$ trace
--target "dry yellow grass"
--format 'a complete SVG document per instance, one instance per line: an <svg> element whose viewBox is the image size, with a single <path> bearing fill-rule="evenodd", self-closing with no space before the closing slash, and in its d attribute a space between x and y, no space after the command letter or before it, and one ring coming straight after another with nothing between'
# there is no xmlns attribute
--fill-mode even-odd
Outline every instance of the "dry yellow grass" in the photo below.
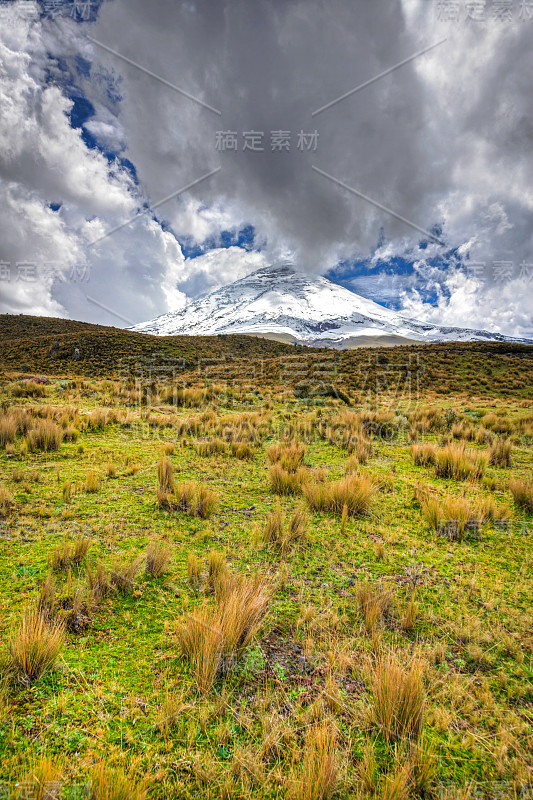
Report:
<svg viewBox="0 0 533 800"><path fill-rule="evenodd" d="M391 606L392 598L390 591L386 588L382 587L374 587L371 583L365 582L357 587L356 595L360 613L364 622L367 633L372 633L378 623L382 621L383 617Z"/></svg>
<svg viewBox="0 0 533 800"><path fill-rule="evenodd" d="M283 516L279 502L274 511L267 517L262 533L262 540L265 546L269 547L279 552L284 555L296 544L305 540L309 522L306 510L301 506L296 508L288 521Z"/></svg>
<svg viewBox="0 0 533 800"><path fill-rule="evenodd" d="M160 577L166 572L171 556L171 548L163 542L158 540L155 540L150 543L146 553L145 570L146 574L156 577Z"/></svg>
<svg viewBox="0 0 533 800"><path fill-rule="evenodd" d="M456 480L463 480L467 478L478 479L482 478L485 470L487 459L485 454L466 449L464 442L458 443L451 443L436 451L435 470L436 477L449 478Z"/></svg>
<svg viewBox="0 0 533 800"><path fill-rule="evenodd" d="M138 576L144 557L141 555L129 563L125 562L115 561L110 573L110 583L119 593L125 595L132 592L137 575Z"/></svg>
<svg viewBox="0 0 533 800"><path fill-rule="evenodd" d="M177 637L179 649L182 655L188 659L200 693L204 694L209 691L218 672L227 672L232 668L235 661L250 643L266 615L271 596L271 590L263 579L252 581L243 577L235 577L225 573L217 583L216 601L214 606L205 601L178 629Z"/></svg>
<svg viewBox="0 0 533 800"><path fill-rule="evenodd" d="M275 463L269 469L271 489L276 495L293 495L301 493L303 486L308 479L308 474L306 469L302 467L294 471L289 471L283 468L279 463Z"/></svg>
<svg viewBox="0 0 533 800"><path fill-rule="evenodd" d="M271 446L267 452L268 458L272 464L278 464L284 471L296 473L302 466L305 453L305 448L295 441L288 444L275 444Z"/></svg>
<svg viewBox="0 0 533 800"><path fill-rule="evenodd" d="M370 477L359 475L349 475L338 481L330 483L310 482L304 484L302 490L311 510L330 512L341 514L346 505L348 516L360 516L368 513L373 499L377 490Z"/></svg>
<svg viewBox="0 0 533 800"><path fill-rule="evenodd" d="M58 786L62 778L62 765L45 756L42 756L32 760L26 773L22 776L21 783L21 793L13 796L21 799L30 798L33 800L54 800L54 797L59 797L51 787Z"/></svg>
<svg viewBox="0 0 533 800"><path fill-rule="evenodd" d="M509 439L497 438L490 447L488 457L489 463L495 466L505 468L510 467L512 463L511 452L512 454L512 444Z"/></svg>
<svg viewBox="0 0 533 800"><path fill-rule="evenodd" d="M217 493L209 489L205 486L194 481L187 481L173 485L173 490L165 490L160 486L157 492L157 501L160 506L171 511L181 511L191 515L206 519L210 517L216 506L218 499Z"/></svg>
<svg viewBox="0 0 533 800"><path fill-rule="evenodd" d="M19 628L11 636L8 643L8 670L24 683L32 683L54 667L64 642L65 635L63 624L57 621L51 622L45 613L37 609L33 609L24 613Z"/></svg>
<svg viewBox="0 0 533 800"><path fill-rule="evenodd" d="M511 480L509 483L509 488L513 497L515 504L524 509L530 513L533 513L533 480Z"/></svg>
<svg viewBox="0 0 533 800"><path fill-rule="evenodd" d="M420 466L426 466L435 463L436 455L436 450L434 446L430 444L421 444L419 445L415 444L411 446L410 452L414 463Z"/></svg>
<svg viewBox="0 0 533 800"><path fill-rule="evenodd" d="M385 652L379 655L371 671L371 684L373 697L369 711L371 720L381 733L386 741L390 742L400 739L417 739L422 731L425 694L422 678L423 671L421 662L415 657L408 668L404 666L399 656L391 652Z"/></svg>
<svg viewBox="0 0 533 800"><path fill-rule="evenodd" d="M107 767L104 761L101 761L92 769L89 792L86 796L89 800L146 800L147 795L147 791L143 783L136 783L131 777L120 771Z"/></svg>
<svg viewBox="0 0 533 800"><path fill-rule="evenodd" d="M46 452L56 450L58 450L64 437L64 431L60 426L47 419L35 421L32 428L29 431L27 437L28 446L31 451L41 450Z"/></svg>
<svg viewBox="0 0 533 800"><path fill-rule="evenodd" d="M302 771L300 779L296 783L294 794L295 800L328 800L332 795L335 789L338 771L336 762L337 736L335 728L327 724L317 724L310 728L306 736L304 748Z"/></svg>
<svg viewBox="0 0 533 800"><path fill-rule="evenodd" d="M165 457L160 460L158 467L158 477L159 487L162 492L172 492L174 488L174 481L173 477L174 473L174 469L172 463Z"/></svg>

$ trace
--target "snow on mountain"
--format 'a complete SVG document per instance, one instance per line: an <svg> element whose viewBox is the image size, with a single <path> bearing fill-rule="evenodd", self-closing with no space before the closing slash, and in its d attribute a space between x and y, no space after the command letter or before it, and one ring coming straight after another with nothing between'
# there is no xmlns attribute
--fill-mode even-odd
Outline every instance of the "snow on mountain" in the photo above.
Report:
<svg viewBox="0 0 533 800"><path fill-rule="evenodd" d="M249 334L315 346L341 348L359 346L405 344L411 342L429 342L488 340L518 342L526 341L484 331L459 328L441 327L408 319L368 299L362 297L322 277L310 278L300 272L289 262L280 262L259 270L186 305L183 309L160 316L153 320L133 326L132 330L157 335L188 335Z"/></svg>

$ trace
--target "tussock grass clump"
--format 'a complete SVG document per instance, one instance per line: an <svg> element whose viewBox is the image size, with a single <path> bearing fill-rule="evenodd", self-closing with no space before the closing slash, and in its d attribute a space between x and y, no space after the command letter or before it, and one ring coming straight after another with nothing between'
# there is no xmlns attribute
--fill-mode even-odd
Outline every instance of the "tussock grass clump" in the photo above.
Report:
<svg viewBox="0 0 533 800"><path fill-rule="evenodd" d="M419 605L416 601L413 593L401 617L400 623L403 630L410 633L414 628L419 614Z"/></svg>
<svg viewBox="0 0 533 800"><path fill-rule="evenodd" d="M194 481L187 481L177 484L175 484L172 491L166 491L160 488L157 494L157 501L160 506L171 511L179 511L205 519L209 518L212 514L218 501L218 497L217 493Z"/></svg>
<svg viewBox="0 0 533 800"><path fill-rule="evenodd" d="M87 796L88 800L146 800L147 796L147 791L143 783L136 783L131 777L120 771L110 769L103 762L94 767L91 776L89 791Z"/></svg>
<svg viewBox="0 0 533 800"><path fill-rule="evenodd" d="M521 480L516 479L509 482L509 489L513 497L515 504L530 513L533 513L533 479Z"/></svg>
<svg viewBox="0 0 533 800"><path fill-rule="evenodd" d="M49 620L58 620L63 623L69 631L78 632L84 630L89 626L91 619L92 603L87 594L87 589L79 584L75 585L72 579L71 573L69 573L67 583L59 592L56 588L52 573L48 573L41 587L38 605L39 611L46 615Z"/></svg>
<svg viewBox="0 0 533 800"><path fill-rule="evenodd" d="M305 541L308 525L308 518L305 509L301 507L297 508L290 517L288 521L284 518L278 501L278 503L275 510L267 517L262 533L262 540L265 546L279 552L283 555L291 549L296 543Z"/></svg>
<svg viewBox="0 0 533 800"><path fill-rule="evenodd" d="M33 427L29 430L26 438L30 451L34 451L41 450L45 452L59 450L64 437L64 431L59 425L48 419L39 419L34 422Z"/></svg>
<svg viewBox="0 0 533 800"><path fill-rule="evenodd" d="M421 499L422 512L430 529L453 540L462 540L469 530L474 531L487 522L505 521L509 519L510 513L508 505L498 506L492 498L484 498L474 505L465 497L446 496L441 499L429 493Z"/></svg>
<svg viewBox="0 0 533 800"><path fill-rule="evenodd" d="M377 624L381 622L392 604L392 597L390 592L387 588L374 586L367 581L357 587L356 595L360 613L364 622L367 633L373 633Z"/></svg>
<svg viewBox="0 0 533 800"><path fill-rule="evenodd" d="M171 462L165 457L160 460L158 467L158 475L159 489L163 492L172 492L174 488L174 468Z"/></svg>
<svg viewBox="0 0 533 800"><path fill-rule="evenodd" d="M52 616L56 605L56 588L53 574L49 571L41 586L38 604L38 610L43 613L49 616Z"/></svg>
<svg viewBox="0 0 533 800"><path fill-rule="evenodd" d="M216 608L217 620L223 633L224 647L224 653L239 656L248 647L259 628L266 614L271 600L272 591L264 578L249 579L241 576L232 576L228 574L227 580L220 581L216 597Z"/></svg>
<svg viewBox="0 0 533 800"><path fill-rule="evenodd" d="M208 456L225 453L227 445L221 438L214 438L213 439L201 440L194 442L193 446L196 453L201 456Z"/></svg>
<svg viewBox="0 0 533 800"><path fill-rule="evenodd" d="M24 397L41 398L46 396L46 391L45 386L35 381L28 380L24 383L18 384L14 384L11 388L11 395L16 398Z"/></svg>
<svg viewBox="0 0 533 800"><path fill-rule="evenodd" d="M5 516L10 510L14 504L14 497L10 490L6 486L0 485L0 516Z"/></svg>
<svg viewBox="0 0 533 800"><path fill-rule="evenodd" d="M359 516L366 515L369 511L371 503L377 490L375 485L368 476L358 475L349 475L338 481L330 483L310 482L304 484L302 490L311 510L342 514L346 505L348 516Z"/></svg>
<svg viewBox="0 0 533 800"><path fill-rule="evenodd" d="M102 562L98 561L94 568L88 565L87 572L87 582L92 601L96 603L113 592L114 587L111 578Z"/></svg>
<svg viewBox="0 0 533 800"><path fill-rule="evenodd" d="M78 537L71 546L69 542L65 542L54 549L49 561L51 568L55 571L59 571L64 570L73 566L78 566L83 562L86 557L92 541L86 537Z"/></svg>
<svg viewBox="0 0 533 800"><path fill-rule="evenodd" d="M472 451L468 451L463 442L457 444L451 443L440 449L436 452L435 471L436 477L448 478L456 480L463 480L468 478L475 479L482 479L486 466L486 455Z"/></svg>
<svg viewBox="0 0 533 800"><path fill-rule="evenodd" d="M420 466L426 466L435 464L436 456L436 450L434 446L430 444L423 444L417 445L415 444L411 446L410 451L414 464Z"/></svg>
<svg viewBox="0 0 533 800"><path fill-rule="evenodd" d="M436 496L431 496L422 501L422 512L430 528L438 533L443 533L447 531L449 538L461 539L465 537L467 522L475 517L475 511L466 498L446 497L441 501Z"/></svg>
<svg viewBox="0 0 533 800"><path fill-rule="evenodd" d="M10 412L0 414L0 446L4 448L7 444L11 444L15 441L16 433L17 435L18 424L16 416L11 412Z"/></svg>
<svg viewBox="0 0 533 800"><path fill-rule="evenodd" d="M93 469L89 469L86 473L86 477L85 482L83 488L86 493L96 493L100 488L100 478L97 472Z"/></svg>
<svg viewBox="0 0 533 800"><path fill-rule="evenodd" d="M230 442L230 451L234 457L240 460L250 460L255 456L256 450L249 443L245 442Z"/></svg>
<svg viewBox="0 0 533 800"><path fill-rule="evenodd" d="M62 498L64 503L68 503L70 502L75 491L75 488L72 481L68 480L63 483L62 488Z"/></svg>
<svg viewBox="0 0 533 800"><path fill-rule="evenodd" d="M271 488L274 493L278 495L295 495L301 493L303 485L308 479L308 474L306 469L302 467L295 471L289 471L283 468L279 463L275 463L270 467L269 471Z"/></svg>
<svg viewBox="0 0 533 800"><path fill-rule="evenodd" d="M171 556L171 548L163 542L154 539L150 544L147 550L145 562L145 573L154 577L160 577L166 572Z"/></svg>
<svg viewBox="0 0 533 800"><path fill-rule="evenodd" d="M379 729L387 743L402 739L417 740L422 731L425 696L422 678L423 674L422 664L416 659L412 660L410 667L405 667L399 656L387 651L378 657L371 671L371 684L373 697L369 711L372 723Z"/></svg>
<svg viewBox="0 0 533 800"><path fill-rule="evenodd" d="M188 659L199 690L203 694L209 691L217 674L227 672L250 643L266 615L271 596L271 592L264 580L252 581L243 577L235 577L228 574L218 583L215 606L210 605L206 600L179 628L177 634L178 647L182 656Z"/></svg>
<svg viewBox="0 0 533 800"><path fill-rule="evenodd" d="M216 676L223 646L223 639L222 632L219 627L215 627L218 622L216 615L206 603L196 610L178 630L177 638L180 654L189 661L190 668L200 693L205 695L210 689Z"/></svg>
<svg viewBox="0 0 533 800"><path fill-rule="evenodd" d="M187 576L189 584L193 589L197 590L200 584L202 571L202 562L194 552L190 551L188 555L187 564Z"/></svg>
<svg viewBox="0 0 533 800"><path fill-rule="evenodd" d="M328 800L333 794L337 781L338 770L336 762L337 736L335 728L329 724L315 724L307 733L305 741L302 773L299 781L297 781L294 796L296 800Z"/></svg>
<svg viewBox="0 0 533 800"><path fill-rule="evenodd" d="M370 440L366 439L360 439L356 438L350 440L347 446L347 450L351 458L355 459L362 464L366 464L373 454L373 449Z"/></svg>
<svg viewBox="0 0 533 800"><path fill-rule="evenodd" d="M273 464L279 465L281 469L287 472L296 473L302 467L305 454L305 447L294 441L289 444L275 444L271 446L267 452L268 459Z"/></svg>
<svg viewBox="0 0 533 800"><path fill-rule="evenodd" d="M190 708L185 702L183 693L173 693L167 692L159 711L156 724L162 735L166 738L171 730L178 725Z"/></svg>
<svg viewBox="0 0 533 800"><path fill-rule="evenodd" d="M144 560L143 556L140 556L129 563L116 561L110 573L110 583L119 593L124 595L129 594L133 591L134 584Z"/></svg>
<svg viewBox="0 0 533 800"><path fill-rule="evenodd" d="M219 586L219 582L226 573L228 569L226 559L224 553L213 550L208 554L207 567L207 581L205 589L208 592L215 592Z"/></svg>
<svg viewBox="0 0 533 800"><path fill-rule="evenodd" d="M100 408L96 408L85 416L85 422L88 430L103 430L110 423L113 418L112 412L108 409Z"/></svg>
<svg viewBox="0 0 533 800"><path fill-rule="evenodd" d="M511 466L512 462L511 456L512 448L512 444L509 439L497 438L490 448L488 458L490 464L502 468L507 468Z"/></svg>
<svg viewBox="0 0 533 800"><path fill-rule="evenodd" d="M8 642L8 661L7 670L22 682L28 684L32 683L54 667L64 642L65 635L63 622L55 621L50 621L47 615L38 609L33 608L23 615L19 628L11 636Z"/></svg>
<svg viewBox="0 0 533 800"><path fill-rule="evenodd" d="M54 800L55 797L59 798L59 794L55 794L60 790L51 787L58 787L62 777L62 767L51 759L45 756L42 756L31 761L29 767L22 777L20 783L20 793L12 796L18 800L23 800L26 798L32 798L32 800Z"/></svg>
<svg viewBox="0 0 533 800"><path fill-rule="evenodd" d="M510 507L507 504L501 505L496 504L493 498L482 498L477 505L479 519L493 522L502 521L508 521L511 515Z"/></svg>

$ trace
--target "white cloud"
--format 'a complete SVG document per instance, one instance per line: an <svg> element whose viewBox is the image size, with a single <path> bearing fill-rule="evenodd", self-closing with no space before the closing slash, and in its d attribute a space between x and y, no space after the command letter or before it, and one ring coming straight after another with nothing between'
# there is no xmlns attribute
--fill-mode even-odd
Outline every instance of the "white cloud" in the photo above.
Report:
<svg viewBox="0 0 533 800"><path fill-rule="evenodd" d="M436 23L434 4L421 0L354 2L334 0L327 9L317 0L278 4L268 0L259 7L233 0L208 5L114 0L103 4L92 34L198 97L222 109L220 118L90 43L72 19L30 22L15 14L0 30L0 174L0 223L4 232L0 260L59 263L64 276L78 262L90 266L90 287L54 279L44 271L37 286L1 282L0 309L61 313L102 322L114 322L107 312L87 303L87 294L134 321L151 318L290 251L311 272L324 272L343 256L371 257L372 268L399 254L416 259L416 283L402 276L394 284L406 313L443 324L474 325L516 334L531 327L529 283L516 277L517 265L533 259L530 96L533 67L529 23L472 25ZM418 247L419 236L400 222L311 172L312 162L423 227L442 223L444 238L462 257L485 262L513 260L515 277L505 283L470 279L452 266L445 275L426 264L443 249L433 242L424 250ZM67 119L72 105L63 86L73 79L96 109L86 128L102 146L129 158L138 170L138 187L129 172L88 147ZM219 241L220 232L253 224L262 253L218 248L196 259L184 259L175 236L201 243ZM309 111L445 35L448 42L312 120ZM147 215L90 248L90 243L135 214L147 198L155 202L220 164L221 173L157 209L166 230ZM269 153L268 130L316 127L320 130L318 153ZM215 130L255 128L267 132L266 154L215 152ZM78 55L92 62L89 74L73 74ZM428 306L421 285L439 296L435 307ZM368 291L380 291L380 278L366 281ZM374 252L382 227L387 241ZM62 204L59 213L51 210L50 203Z"/></svg>

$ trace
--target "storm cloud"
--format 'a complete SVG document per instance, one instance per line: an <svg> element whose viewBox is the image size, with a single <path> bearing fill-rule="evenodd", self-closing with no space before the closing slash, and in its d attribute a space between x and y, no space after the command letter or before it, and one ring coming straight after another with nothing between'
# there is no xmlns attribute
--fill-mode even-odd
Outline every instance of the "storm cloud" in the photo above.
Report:
<svg viewBox="0 0 533 800"><path fill-rule="evenodd" d="M43 135L42 99L57 90L49 135L53 140L65 114L64 75L50 76L50 55L72 66L81 55L91 67L76 80L96 112L86 126L102 150L113 150L136 167L135 184L119 164L111 171L97 148L83 153L79 132L65 125L64 140L77 136L78 165L63 162L59 186L50 161L53 142L34 163L12 154L1 165L13 196L21 192L25 202L63 202L59 220L47 211L51 249L61 246L61 235L71 242L71 260L88 259L95 288L108 285L119 313L134 321L155 316L266 262L289 254L308 273L324 273L342 261L366 260L377 269L387 259L403 255L415 263L414 275L435 283L436 299L427 303L412 280L397 284L400 304L411 313L446 324L474 325L478 313L488 327L519 335L531 327L529 263L533 262L532 115L530 102L533 61L531 46L532 19L500 19L490 3L485 20L443 19L445 3L424 1L348 0L233 0L176 2L169 0L110 0L102 5L94 22L79 24L63 19L34 21L30 31L5 45L20 56L15 80L33 81L33 94L20 114L34 122L34 139ZM58 280L47 287L48 311L83 314L83 297ZM91 242L135 214L146 202L155 204L216 169L217 173L158 207L155 219L149 214L91 247ZM252 251L221 248L220 233L253 225L255 236ZM500 292L494 263L513 262L513 272ZM261 133L262 151L244 149L244 131ZM428 263L454 251L448 270L433 270ZM183 257L184 242L199 246L201 259ZM465 274L464 262L485 263L485 273ZM237 149L221 149L220 142L229 132L236 135ZM270 135L288 133L289 149L276 147ZM23 56L33 49L39 69L31 68ZM298 140L317 131L316 148ZM317 113L320 109L369 81L366 86ZM94 308L84 316L110 322ZM99 190L99 171L107 173Z"/></svg>

